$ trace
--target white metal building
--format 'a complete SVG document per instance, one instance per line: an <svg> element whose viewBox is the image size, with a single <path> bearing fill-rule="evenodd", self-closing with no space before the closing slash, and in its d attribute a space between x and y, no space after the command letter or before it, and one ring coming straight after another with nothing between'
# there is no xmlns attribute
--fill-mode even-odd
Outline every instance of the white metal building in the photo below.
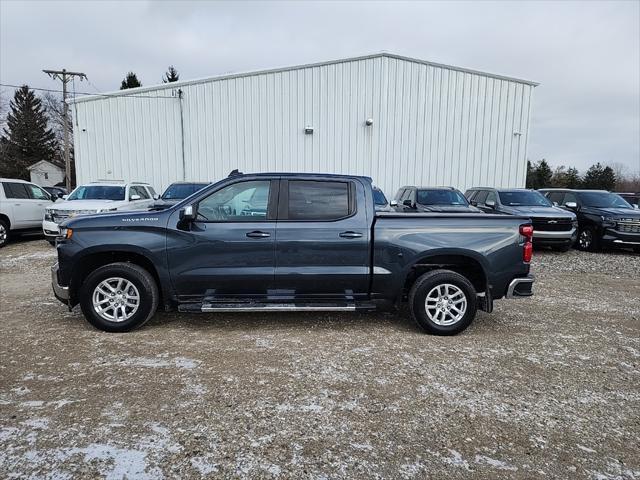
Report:
<svg viewBox="0 0 640 480"><path fill-rule="evenodd" d="M77 98L74 141L78 182L108 179L147 181L160 190L175 180L218 180L236 168L244 172L297 171L358 174L371 176L390 198L403 184L452 185L462 190L473 185L522 187L525 183L527 146L534 82L423 61L385 53L354 58L145 87L97 96Z"/></svg>

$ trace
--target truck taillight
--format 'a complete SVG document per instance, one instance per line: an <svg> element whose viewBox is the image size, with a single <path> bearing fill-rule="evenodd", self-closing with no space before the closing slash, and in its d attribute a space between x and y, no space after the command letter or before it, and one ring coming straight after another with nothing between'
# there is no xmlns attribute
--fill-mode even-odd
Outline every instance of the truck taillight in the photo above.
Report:
<svg viewBox="0 0 640 480"><path fill-rule="evenodd" d="M532 237L533 239L533 227L529 224L524 224L526 225L521 225L519 231L521 236L525 237L525 242L523 246L523 261L528 264L531 261L533 252Z"/></svg>

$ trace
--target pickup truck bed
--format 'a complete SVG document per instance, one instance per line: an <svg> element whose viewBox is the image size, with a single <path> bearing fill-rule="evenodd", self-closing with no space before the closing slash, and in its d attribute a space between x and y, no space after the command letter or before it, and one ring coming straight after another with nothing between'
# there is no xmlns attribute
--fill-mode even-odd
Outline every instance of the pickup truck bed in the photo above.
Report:
<svg viewBox="0 0 640 480"><path fill-rule="evenodd" d="M58 245L58 263L52 270L55 295L71 307L80 303L86 318L96 327L110 331L128 331L141 325L153 315L158 304L183 311L239 311L344 310L390 308L406 300L416 322L428 332L446 335L462 331L471 323L478 307L490 312L495 298L532 295L532 278L529 274L532 230L528 218L497 215L375 212L370 178L351 176L276 173L272 174L237 175L209 186L175 206L160 212L97 215L73 219L63 224Z"/></svg>

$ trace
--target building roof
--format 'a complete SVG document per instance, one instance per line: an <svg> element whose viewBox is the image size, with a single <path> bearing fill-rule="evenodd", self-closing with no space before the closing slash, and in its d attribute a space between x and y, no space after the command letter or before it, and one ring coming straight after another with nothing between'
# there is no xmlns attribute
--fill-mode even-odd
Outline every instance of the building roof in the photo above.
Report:
<svg viewBox="0 0 640 480"><path fill-rule="evenodd" d="M26 168L29 170L31 170L39 167L43 165L43 164L47 164L56 168L62 171L64 168L52 162L45 160L41 160L37 162Z"/></svg>
<svg viewBox="0 0 640 480"><path fill-rule="evenodd" d="M380 52L372 54L321 62L274 68L219 75L197 79L152 85L105 93L79 97L71 101L77 103L106 98L125 96L160 90L173 89L177 87L211 82L235 78L246 77L270 73L275 73L321 66L379 58L388 58L453 70L468 73L535 86L540 83L528 80L449 65L414 58L386 52Z"/></svg>

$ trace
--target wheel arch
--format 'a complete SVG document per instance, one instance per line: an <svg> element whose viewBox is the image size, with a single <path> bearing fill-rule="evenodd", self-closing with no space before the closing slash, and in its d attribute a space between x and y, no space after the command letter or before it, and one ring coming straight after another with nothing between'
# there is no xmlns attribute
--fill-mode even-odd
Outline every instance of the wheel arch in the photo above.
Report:
<svg viewBox="0 0 640 480"><path fill-rule="evenodd" d="M476 252L462 249L440 249L432 252L419 255L414 259L406 270L404 277L403 296L406 296L417 279L423 274L433 270L440 269L450 270L460 274L469 280L477 292L486 292L489 290L488 267L486 260Z"/></svg>
<svg viewBox="0 0 640 480"><path fill-rule="evenodd" d="M122 262L135 264L147 270L153 277L158 287L161 302L164 297L160 275L155 263L153 262L151 254L141 249L110 249L108 250L96 250L88 252L76 261L70 281L70 301L72 305L78 304L78 293L84 279L93 271L102 266L113 263Z"/></svg>

